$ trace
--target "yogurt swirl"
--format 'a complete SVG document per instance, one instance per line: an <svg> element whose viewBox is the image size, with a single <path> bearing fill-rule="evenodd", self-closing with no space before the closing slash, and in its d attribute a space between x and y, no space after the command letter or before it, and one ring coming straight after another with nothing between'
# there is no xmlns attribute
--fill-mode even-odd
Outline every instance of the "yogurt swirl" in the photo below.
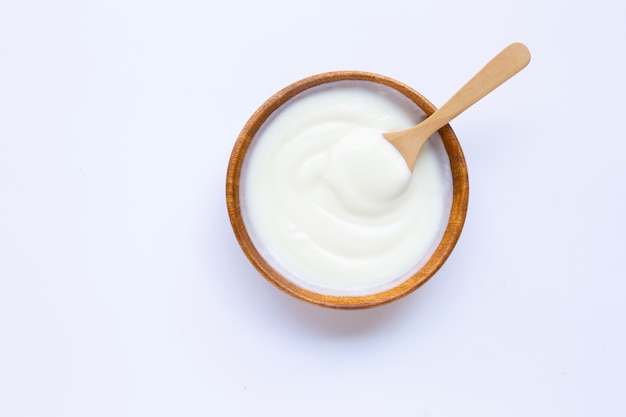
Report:
<svg viewBox="0 0 626 417"><path fill-rule="evenodd" d="M373 291L409 276L428 258L441 238L449 216L452 196L452 181L448 159L439 136L435 135L424 147L411 174L397 150L382 137L382 132L404 129L418 123L425 116L413 103L390 88L367 82L336 82L299 95L275 112L256 135L247 154L242 173L242 201L246 226L256 247L280 271L289 278L315 291L332 294Z"/></svg>

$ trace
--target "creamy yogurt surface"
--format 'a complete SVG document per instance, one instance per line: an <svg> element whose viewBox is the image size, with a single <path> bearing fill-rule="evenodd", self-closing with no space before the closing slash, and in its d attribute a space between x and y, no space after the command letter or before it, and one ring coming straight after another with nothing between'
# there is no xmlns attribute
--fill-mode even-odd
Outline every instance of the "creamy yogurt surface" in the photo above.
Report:
<svg viewBox="0 0 626 417"><path fill-rule="evenodd" d="M337 81L301 93L272 114L257 133L245 158L241 179L241 198L244 221L255 247L277 271L304 288L332 295L366 294L379 291L407 278L423 265L439 243L449 217L452 198L452 181L449 160L438 133L422 148L412 174L397 150L381 136L383 132L405 129L420 122L425 116L415 104L391 88L366 81Z"/></svg>

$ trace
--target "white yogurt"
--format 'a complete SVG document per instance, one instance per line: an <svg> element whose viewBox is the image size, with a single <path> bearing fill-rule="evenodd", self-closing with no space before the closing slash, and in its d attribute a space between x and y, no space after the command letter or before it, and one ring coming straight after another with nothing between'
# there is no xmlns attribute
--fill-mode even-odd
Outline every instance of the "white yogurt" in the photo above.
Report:
<svg viewBox="0 0 626 417"><path fill-rule="evenodd" d="M295 97L273 114L257 133L247 153L242 172L241 200L245 223L253 243L270 264L287 278L310 290L333 295L367 294L383 290L412 275L431 255L442 236L449 217L452 198L452 181L449 160L438 133L429 140L420 153L412 174L397 150L382 137L382 132L404 129L420 122L425 116L412 102L391 88L364 81L339 81L309 90Z"/></svg>

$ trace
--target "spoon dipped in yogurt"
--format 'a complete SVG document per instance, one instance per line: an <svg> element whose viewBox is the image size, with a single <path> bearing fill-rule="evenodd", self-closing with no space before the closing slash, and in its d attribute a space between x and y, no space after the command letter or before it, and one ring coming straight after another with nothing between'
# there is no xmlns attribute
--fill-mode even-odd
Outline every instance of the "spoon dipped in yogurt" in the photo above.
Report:
<svg viewBox="0 0 626 417"><path fill-rule="evenodd" d="M438 130L464 111L523 69L530 61L530 54L528 48L523 43L513 43L505 48L489 62L452 97L444 105L425 120L417 125L406 130L384 133L383 137L397 148L404 159L410 171L412 171L419 153L426 141Z"/></svg>

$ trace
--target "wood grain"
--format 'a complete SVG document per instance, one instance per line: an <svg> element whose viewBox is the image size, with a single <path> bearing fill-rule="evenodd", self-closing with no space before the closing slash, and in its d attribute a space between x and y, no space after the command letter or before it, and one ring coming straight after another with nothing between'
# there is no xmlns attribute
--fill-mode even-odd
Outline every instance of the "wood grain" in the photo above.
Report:
<svg viewBox="0 0 626 417"><path fill-rule="evenodd" d="M343 296L329 295L310 291L295 284L276 271L263 257L253 243L245 225L242 214L240 187L240 179L245 156L253 141L257 132L272 113L291 98L308 89L337 81L352 80L367 81L391 87L404 95L429 116L437 110L429 101L416 91L406 85L388 77L372 73L357 71L337 71L315 75L296 82L279 91L262 104L245 125L238 136L231 154L226 177L226 201L231 224L235 235L243 251L254 267L271 283L281 290L301 300L324 307L339 309L360 309L373 307L394 301L414 291L432 277L448 258L459 238L464 224L467 210L469 192L468 175L464 156L456 136L448 124L438 130L450 160L453 183L453 199L449 221L441 241L432 255L421 269L397 286L374 294L351 296Z"/></svg>

